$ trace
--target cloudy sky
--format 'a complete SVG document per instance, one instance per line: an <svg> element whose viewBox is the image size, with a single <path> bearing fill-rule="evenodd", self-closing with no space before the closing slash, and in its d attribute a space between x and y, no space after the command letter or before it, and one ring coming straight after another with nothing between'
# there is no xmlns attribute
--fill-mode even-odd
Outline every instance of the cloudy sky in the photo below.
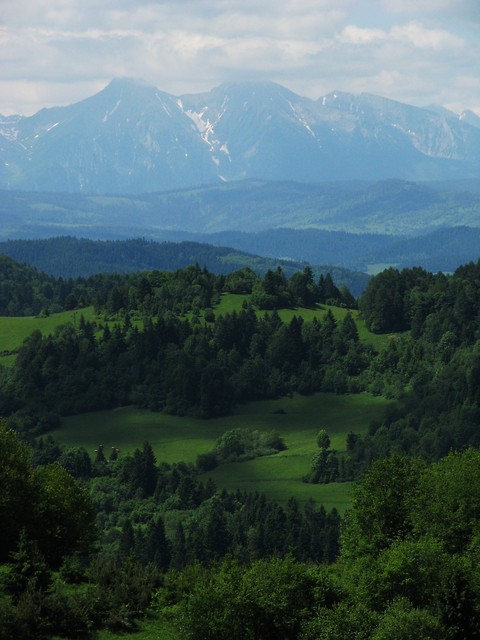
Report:
<svg viewBox="0 0 480 640"><path fill-rule="evenodd" d="M44 107L76 102L100 90L114 77L126 76L142 78L161 89L176 95L208 90L223 82L239 80L273 80L302 95L317 98L333 90L374 93L415 105L441 104L457 112L470 108L480 115L480 0L0 0L0 113L29 115Z"/></svg>

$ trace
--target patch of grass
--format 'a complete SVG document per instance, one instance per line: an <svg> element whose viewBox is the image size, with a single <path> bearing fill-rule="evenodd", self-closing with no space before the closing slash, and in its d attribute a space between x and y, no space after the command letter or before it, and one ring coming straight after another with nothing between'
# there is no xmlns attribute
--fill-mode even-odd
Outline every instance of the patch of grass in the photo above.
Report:
<svg viewBox="0 0 480 640"><path fill-rule="evenodd" d="M69 323L77 324L83 314L86 321L109 321L108 318L100 318L91 306L83 309L53 314L47 317L38 316L32 317L0 317L0 364L4 366L11 366L14 362L16 352L26 338L36 330L40 330L42 334L47 335L53 333L58 326ZM348 311L342 308L323 305L318 305L313 309L298 308L280 310L279 314L284 322L289 323L294 315L302 317L307 322L311 322L314 317L321 319L329 308L338 322L342 321ZM358 311L351 311L353 317L362 340L371 344L378 350L384 348L395 335L378 335L370 333L366 328L363 319L359 316ZM216 316L241 310L243 301L248 300L251 296L242 294L224 294L215 309ZM141 320L137 319L132 315L132 322L141 327ZM267 311L257 311L258 315L263 316ZM116 319L110 319L110 324L114 323Z"/></svg>
<svg viewBox="0 0 480 640"><path fill-rule="evenodd" d="M366 327L365 322L357 310L349 310L344 308L327 305L316 305L316 308L304 308L282 309L278 311L279 315L283 322L289 323L294 316L301 317L306 322L311 322L315 318L321 320L326 314L329 309L332 312L337 322L341 322L349 312L355 321L360 338L362 341L372 345L375 349L380 350L387 346L388 342L398 334L381 335L371 333ZM245 300L249 300L251 296L246 294L223 294L218 305L214 309L217 316L235 311L239 312L242 308L242 305ZM256 311L259 318L269 311Z"/></svg>
<svg viewBox="0 0 480 640"><path fill-rule="evenodd" d="M228 313L232 313L234 311L239 311L242 309L242 305L245 300L249 301L251 297L249 294L239 294L227 293L221 295L220 302L216 305L214 309L216 315L224 315Z"/></svg>
<svg viewBox="0 0 480 640"><path fill-rule="evenodd" d="M110 447L118 447L122 454L131 453L147 439L152 446L158 462L195 462L197 455L211 450L217 438L228 430L240 427L265 431L278 430L288 449L275 455L258 458L247 462L226 464L205 475L205 479L211 475L218 486L233 490L239 488L262 492L270 498L284 503L293 495L302 503L311 498L342 511L349 503L350 487L347 483L315 486L302 483L301 478L309 471L312 454L317 451L316 436L320 428L327 428L333 449L345 450L347 432L365 433L371 420L381 419L389 403L385 399L364 394L340 396L323 393L306 397L298 395L276 400L254 402L239 406L233 415L208 420L171 416L127 407L113 411L97 412L64 418L60 429L51 433L59 442L72 446L84 446L92 456L98 445L103 444L107 455Z"/></svg>
<svg viewBox="0 0 480 640"><path fill-rule="evenodd" d="M123 634L118 634L107 631L101 631L95 636L97 640L179 640L180 636L174 627L169 623L153 616L150 616L140 622L138 631L134 633Z"/></svg>
<svg viewBox="0 0 480 640"><path fill-rule="evenodd" d="M310 484L301 482L301 478L309 471L310 462L314 449L307 455L283 455L271 456L240 463L233 463L221 466L204 476L211 477L217 485L230 491L239 490L249 492L258 491L265 494L267 498L283 505L287 503L289 498L294 496L301 505L312 499L318 504L323 504L328 511L335 507L341 515L350 506L353 483Z"/></svg>
<svg viewBox="0 0 480 640"><path fill-rule="evenodd" d="M55 314L45 317L41 316L27 317L0 317L0 353L7 354L0 358L0 363L6 366L12 365L15 357L14 353L22 344L34 331L38 330L45 335L49 335L53 333L57 327L69 323L78 324L82 314L85 320L92 321L98 319L92 306L83 309Z"/></svg>

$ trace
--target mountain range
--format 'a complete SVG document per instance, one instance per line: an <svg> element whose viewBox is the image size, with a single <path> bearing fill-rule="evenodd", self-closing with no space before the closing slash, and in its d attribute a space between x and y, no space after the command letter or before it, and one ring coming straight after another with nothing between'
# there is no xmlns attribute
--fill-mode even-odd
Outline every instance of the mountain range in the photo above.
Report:
<svg viewBox="0 0 480 640"><path fill-rule="evenodd" d="M224 84L206 93L176 97L136 79L115 79L100 92L76 104L42 110L31 116L0 117L0 189L7 189L98 194L132 194L179 189L250 179L312 183L342 180L381 180L391 178L410 180L478 179L480 175L480 118L471 112L456 114L435 106L420 108L372 95L334 92L315 100L302 97L275 83L240 83Z"/></svg>

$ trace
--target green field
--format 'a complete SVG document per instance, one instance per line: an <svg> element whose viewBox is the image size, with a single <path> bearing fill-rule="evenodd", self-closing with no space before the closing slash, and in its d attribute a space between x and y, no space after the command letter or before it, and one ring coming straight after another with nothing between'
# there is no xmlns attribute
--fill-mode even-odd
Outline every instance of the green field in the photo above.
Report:
<svg viewBox="0 0 480 640"><path fill-rule="evenodd" d="M370 344L378 350L385 347L395 334L373 334L365 327L365 322L357 310L349 310L344 308L326 305L317 305L314 309L304 308L282 309L278 311L280 317L284 322L289 323L294 316L302 317L304 321L310 322L315 318L321 320L326 314L329 309L332 312L337 322L341 322L349 312L355 320L360 339ZM223 294L218 305L215 308L216 315L223 315L236 311L240 311L245 300L249 300L250 296L242 294ZM261 316L267 312L258 310L257 315Z"/></svg>
<svg viewBox="0 0 480 640"><path fill-rule="evenodd" d="M307 397L296 395L291 398L249 403L238 407L233 415L209 420L171 416L127 407L111 411L97 412L64 418L61 428L51 433L53 437L65 445L85 447L92 456L98 445L103 445L107 454L111 447L118 447L123 454L131 453L146 440L150 441L159 462L195 462L197 455L211 450L216 439L225 431L238 427L254 428L263 431L278 430L288 449L275 455L244 462L224 465L209 473L220 488L257 490L282 503L293 495L303 503L311 497L328 507L336 506L342 513L349 503L351 486L347 484L309 485L301 482L301 477L309 471L311 457L316 450L316 434L320 428L326 428L331 438L332 447L340 451L345 449L345 440L347 432L364 433L372 420L381 418L388 404L387 400L365 394L337 396L333 394L322 393Z"/></svg>
<svg viewBox="0 0 480 640"><path fill-rule="evenodd" d="M82 315L89 321L106 321L106 319L97 315L92 307L87 307L83 309L53 314L47 317L38 316L32 317L0 317L0 365L11 366L15 358L15 353L27 337L36 330L46 335L53 333L57 327L67 323L77 323ZM323 305L319 305L314 309L307 309L301 308L280 310L279 314L284 322L290 322L294 315L300 316L307 322L312 321L314 317L321 319L330 308L338 322L342 320L349 311L345 309ZM356 311L350 311L356 322L359 333L361 339L371 344L378 349L383 348L392 337L387 335L376 335L369 332L366 328L363 320ZM215 313L219 315L241 310L243 301L249 298L249 295L224 294L215 309ZM267 312L259 311L258 315L262 315Z"/></svg>
<svg viewBox="0 0 480 640"><path fill-rule="evenodd" d="M92 306L83 309L55 314L45 317L41 316L29 317L0 317L0 364L7 366L13 363L15 356L15 352L22 344L27 337L37 330L46 335L53 333L57 327L69 323L77 323L83 314L85 320L93 321L98 319Z"/></svg>
<svg viewBox="0 0 480 640"><path fill-rule="evenodd" d="M216 439L227 430L237 427L245 427L268 431L276 428L284 439L288 449L276 455L241 463L223 465L210 474L218 486L232 489L257 490L280 502L284 502L293 494L303 503L311 497L328 507L335 506L342 512L349 504L351 487L347 484L309 485L301 482L301 477L308 472L312 455L316 449L315 438L319 428L327 428L334 448L341 451L345 448L345 436L350 431L364 433L371 420L380 418L388 404L386 400L366 394L346 396L336 396L332 394L318 394L310 397L297 396L277 400L251 403L238 407L233 415L208 421L160 414L127 407L105 412L99 412L68 417L63 420L62 428L51 434L65 445L84 446L92 456L96 448L103 443L107 456L110 447L118 447L123 454L131 453L146 440L152 444L159 462L195 462L198 454L211 450ZM68 322L78 323L81 316L90 321L99 320L92 306L84 309L41 317L0 318L0 364L10 365L23 341L36 329L49 335L59 326ZM313 309L283 309L279 313L283 321L289 322L295 314L308 322L325 315L330 308L337 320L341 322L348 310L320 305ZM217 315L240 310L247 295L224 294L214 311ZM366 330L363 320L353 311L361 338L381 349L391 336L375 336Z"/></svg>
<svg viewBox="0 0 480 640"><path fill-rule="evenodd" d="M118 634L106 631L100 631L96 637L99 640L176 640L180 637L178 633L172 625L155 617L147 618L140 621L138 631L132 634L124 633Z"/></svg>

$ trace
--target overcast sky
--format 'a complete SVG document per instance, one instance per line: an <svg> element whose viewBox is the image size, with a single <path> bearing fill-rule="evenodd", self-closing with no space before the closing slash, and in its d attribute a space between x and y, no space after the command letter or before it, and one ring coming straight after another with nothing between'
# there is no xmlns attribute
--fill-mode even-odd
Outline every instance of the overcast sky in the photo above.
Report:
<svg viewBox="0 0 480 640"><path fill-rule="evenodd" d="M0 113L30 115L41 108L77 102L99 91L114 77L128 76L142 78L164 91L177 95L208 90L223 82L241 80L273 80L302 95L316 98L335 90L373 93L419 106L441 104L458 113L470 108L480 115L480 0L15 0L0 0Z"/></svg>

